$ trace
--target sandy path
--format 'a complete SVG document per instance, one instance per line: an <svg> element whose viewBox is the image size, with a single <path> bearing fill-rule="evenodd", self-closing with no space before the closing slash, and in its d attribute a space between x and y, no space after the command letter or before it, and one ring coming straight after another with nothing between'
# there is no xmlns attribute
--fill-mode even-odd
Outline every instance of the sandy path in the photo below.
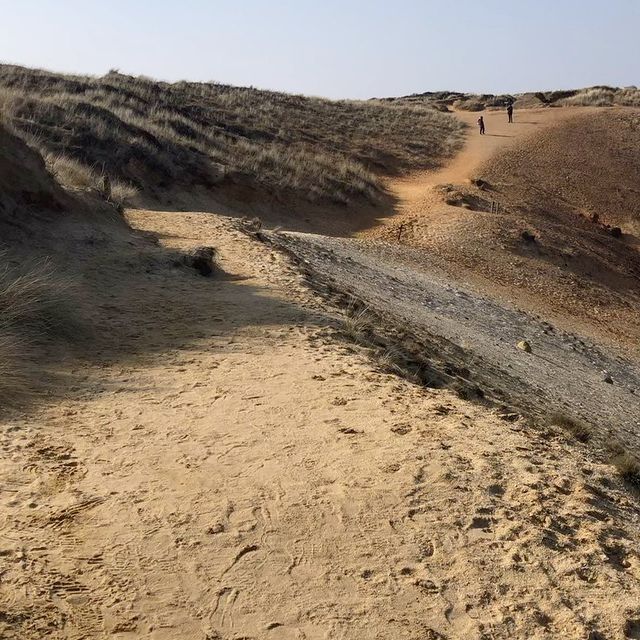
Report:
<svg viewBox="0 0 640 640"><path fill-rule="evenodd" d="M434 191L434 186L446 184L463 184L473 177L477 169L494 154L534 132L584 110L580 109L528 109L514 112L514 123L508 124L506 111L487 111L480 113L457 111L454 115L468 125L469 129L463 149L444 167L436 171L417 172L406 177L389 181L388 188L397 200L396 210L399 215L377 221L382 224L396 224L400 221L399 216L411 217L442 214L443 210L442 196ZM477 119L481 114L485 119L486 133L483 137L478 133ZM368 231L361 235L369 235Z"/></svg>
<svg viewBox="0 0 640 640"><path fill-rule="evenodd" d="M125 264L98 272L106 288L118 294L101 310L100 321L125 348L150 338L158 349L118 363L107 357L74 372L78 382L66 399L28 418L1 424L0 637L24 640L97 638L170 640L313 639L393 640L555 638L617 637L640 630L639 518L635 505L607 466L592 464L581 449L549 434L537 434L444 391L427 390L377 370L363 354L338 338L333 319L281 256L237 233L228 221L212 215L134 212L133 225L161 234L164 246L186 248L205 243L219 247L223 269L236 277L206 279L168 264L150 264L142 279L129 282Z"/></svg>

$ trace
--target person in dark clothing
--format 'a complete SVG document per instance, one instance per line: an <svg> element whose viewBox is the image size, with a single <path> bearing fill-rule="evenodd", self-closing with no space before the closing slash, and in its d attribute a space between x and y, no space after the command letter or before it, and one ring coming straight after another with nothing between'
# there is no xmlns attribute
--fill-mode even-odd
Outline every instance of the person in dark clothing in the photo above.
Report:
<svg viewBox="0 0 640 640"><path fill-rule="evenodd" d="M486 134L485 133L485 125L483 117L484 116L480 116L480 117L477 122L478 122L480 133L482 135Z"/></svg>
<svg viewBox="0 0 640 640"><path fill-rule="evenodd" d="M508 121L509 123L513 123L513 103L508 103L507 107Z"/></svg>

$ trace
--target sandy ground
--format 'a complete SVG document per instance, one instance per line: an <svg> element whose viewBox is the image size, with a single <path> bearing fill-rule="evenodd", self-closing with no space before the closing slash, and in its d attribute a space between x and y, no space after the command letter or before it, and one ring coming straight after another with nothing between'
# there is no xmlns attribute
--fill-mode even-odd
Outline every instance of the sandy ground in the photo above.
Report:
<svg viewBox="0 0 640 640"><path fill-rule="evenodd" d="M363 352L340 337L338 313L327 308L280 255L238 233L229 221L213 215L139 212L130 215L132 225L158 234L164 246L185 249L206 243L218 247L224 274L210 280L168 263L151 264L142 278L129 282L129 267L118 262L94 275L113 296L96 318L125 352L146 340L150 347L127 360L96 353L95 364L78 366L69 396L29 416L6 421L1 428L0 637L14 639L149 638L154 640L327 639L389 639L640 638L640 520L635 499L606 465L595 464L579 444L500 419L496 413L460 400L448 391L428 390L378 370Z"/></svg>
<svg viewBox="0 0 640 640"><path fill-rule="evenodd" d="M578 334L563 331L547 321L489 297L439 271L415 249L385 244L307 234L266 232L268 241L293 253L310 273L312 282L329 283L332 289L360 301L369 313L375 313L391 331L390 342L396 343L395 335L409 332L419 343L410 349L428 360L431 378L450 385L469 382L480 387L486 397L513 407L544 424L555 414L563 414L591 425L594 436L605 444L617 440L632 451L640 452L640 360L631 353L622 356L614 350ZM524 339L530 345L531 353L524 352L516 346ZM447 377L447 370L464 372L461 376Z"/></svg>
<svg viewBox="0 0 640 640"><path fill-rule="evenodd" d="M532 427L512 414L462 400L448 390L427 389L390 374L344 336L342 312L318 296L284 255L240 233L233 220L215 214L137 211L129 213L130 224L160 241L148 255L137 237L126 255L97 235L78 249L91 289L106 292L91 314L101 337L91 358L58 365L69 384L67 393L0 424L0 638L14 640L148 639L153 640L368 640L640 639L640 521L637 492L622 482L607 461L597 462L590 448L557 431ZM536 127L563 115L561 110L516 112L516 125L507 125L504 113L486 113L487 137L471 133L464 151L444 170L393 182L401 216L436 215L434 185L466 180L488 156ZM429 284L431 331L442 322L439 337L472 339L472 323L494 306L435 278ZM207 279L176 263L177 252L203 245L217 247L221 272ZM380 286L377 295L392 301L403 285L391 278L373 254L362 257ZM349 251L336 261L360 295L368 280ZM601 371L586 361L598 355L587 343L575 342L576 357L602 386ZM630 389L617 384L602 389L628 413ZM511 365L516 368L531 355L514 352ZM504 326L521 318L505 308ZM478 114L459 114L473 124ZM469 316L454 321L456 308ZM482 344L495 337L488 328Z"/></svg>
<svg viewBox="0 0 640 640"><path fill-rule="evenodd" d="M457 111L455 116L469 126L469 133L462 151L441 169L436 171L416 172L405 178L389 180L388 188L398 202L396 209L399 216L379 220L383 224L392 222L395 226L405 217L409 219L416 215L422 216L431 215L443 216L442 198L440 194L434 192L434 187L445 184L461 184L476 176L477 169L495 154L538 130L560 121L578 112L574 110L545 108L514 112L514 123L508 123L506 111L486 111L479 113ZM485 135L480 135L477 121L480 115L484 118L486 131ZM587 108L581 108L581 114L591 110ZM371 231L362 234L370 235Z"/></svg>
<svg viewBox="0 0 640 640"><path fill-rule="evenodd" d="M545 190L544 174L530 179L526 160L518 164L518 154L509 155L509 149L527 148L529 135L533 157L545 131L562 122L595 113L594 108L516 110L514 124L509 124L503 111L484 112L487 134L481 137L475 122L480 114L461 112L455 114L470 126L464 149L443 169L389 180L388 187L396 202L394 215L380 218L367 229L356 234L359 238L374 239L404 247L408 258L419 250L432 263L445 270L451 278L471 284L486 295L541 316L568 331L576 331L597 340L638 353L639 330L637 308L640 293L634 275L638 265L636 241L631 235L615 241L583 213L570 209L551 184L557 184L557 173L570 172L566 179L574 184L573 198L579 203L580 183L591 194L593 176L581 173L579 161L567 168L562 161L547 163L546 170L553 173ZM535 197L524 199L524 192L541 193L540 199L550 201L536 213ZM476 188L470 180L491 175L489 186L483 189ZM607 200L600 198L596 208L603 218L610 207ZM492 165L507 157L501 172L495 182ZM525 231L533 233L534 241L528 243L522 239ZM615 190L615 178L608 178L607 189ZM423 260L415 260L414 269L424 270ZM572 135L581 136L574 126ZM616 113L614 109L606 112L612 116Z"/></svg>

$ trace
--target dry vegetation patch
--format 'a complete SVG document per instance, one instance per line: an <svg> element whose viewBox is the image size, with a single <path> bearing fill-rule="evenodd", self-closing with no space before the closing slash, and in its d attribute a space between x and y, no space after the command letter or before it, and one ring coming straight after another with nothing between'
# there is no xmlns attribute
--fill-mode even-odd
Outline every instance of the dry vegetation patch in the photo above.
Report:
<svg viewBox="0 0 640 640"><path fill-rule="evenodd" d="M602 86L597 86L580 90L573 95L558 100L557 104L564 106L590 106L605 107L618 105L623 106L640 107L640 90L636 87L629 87L621 88Z"/></svg>
<svg viewBox="0 0 640 640"><path fill-rule="evenodd" d="M6 407L18 405L34 392L33 381L42 378L43 368L42 355L46 343L54 339L69 339L78 328L71 302L72 282L56 274L49 260L44 260L21 263L5 253L0 254L0 404Z"/></svg>
<svg viewBox="0 0 640 640"><path fill-rule="evenodd" d="M52 164L71 185L90 187L102 173L150 194L197 185L212 187L227 182L245 184L273 194L287 193L311 201L326 200L345 203L356 197L375 201L384 191L377 174L437 165L441 158L452 153L461 143L462 126L456 119L426 105L397 105L376 101L334 101L210 83L164 83L145 78L127 76L114 71L100 78L67 76L7 65L0 67L0 111L13 126L52 159Z"/></svg>
<svg viewBox="0 0 640 640"><path fill-rule="evenodd" d="M612 462L621 478L630 483L640 488L640 460L635 456L627 452L621 452L613 457Z"/></svg>
<svg viewBox="0 0 640 640"><path fill-rule="evenodd" d="M578 441L584 443L588 442L592 436L592 430L590 426L583 422L574 418L568 416L564 414L556 413L551 416L550 421L550 425L559 427L571 435Z"/></svg>
<svg viewBox="0 0 640 640"><path fill-rule="evenodd" d="M430 104L442 110L446 110L450 107L464 111L482 111L486 109L493 109L504 108L508 102L515 102L517 108L534 108L544 106L552 107L569 106L594 106L598 107L621 106L627 106L636 107L640 106L640 89L634 86L624 87L595 86L581 89L542 91L517 94L474 94L444 91L438 92L427 92L389 99L390 101L408 104Z"/></svg>

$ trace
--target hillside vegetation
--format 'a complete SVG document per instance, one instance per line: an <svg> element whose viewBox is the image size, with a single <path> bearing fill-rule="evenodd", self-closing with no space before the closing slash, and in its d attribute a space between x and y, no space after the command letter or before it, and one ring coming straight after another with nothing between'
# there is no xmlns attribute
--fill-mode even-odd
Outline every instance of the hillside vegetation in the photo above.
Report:
<svg viewBox="0 0 640 640"><path fill-rule="evenodd" d="M514 102L517 108L555 107L572 106L593 106L600 107L621 106L640 107L640 89L634 86L625 88L604 86L596 86L587 88L570 90L557 90L541 92L530 92L518 94L475 94L447 91L419 93L401 97L388 99L391 103L402 104L428 104L442 111L447 111L451 108L467 111L481 111L487 109L503 108L507 102Z"/></svg>
<svg viewBox="0 0 640 640"><path fill-rule="evenodd" d="M47 172L42 157L0 126L0 404L4 410L8 405L20 404L32 394L32 378L42 374L44 353L55 342L66 342L75 328L75 316L69 305L72 287L68 279L57 274L46 250L39 251L45 245L52 226L67 216L70 211L81 206L59 186Z"/></svg>
<svg viewBox="0 0 640 640"><path fill-rule="evenodd" d="M0 111L12 126L42 151L52 169L71 186L100 186L103 173L117 183L120 201L131 195L127 188L141 190L146 197L199 185L209 188L238 184L281 197L288 196L308 201L329 201L345 203L357 198L375 200L384 192L378 174L404 171L416 167L433 167L460 146L463 126L455 119L424 105L412 106L373 102L332 101L209 83L165 83L113 72L99 78L62 75L6 65L0 67Z"/></svg>

